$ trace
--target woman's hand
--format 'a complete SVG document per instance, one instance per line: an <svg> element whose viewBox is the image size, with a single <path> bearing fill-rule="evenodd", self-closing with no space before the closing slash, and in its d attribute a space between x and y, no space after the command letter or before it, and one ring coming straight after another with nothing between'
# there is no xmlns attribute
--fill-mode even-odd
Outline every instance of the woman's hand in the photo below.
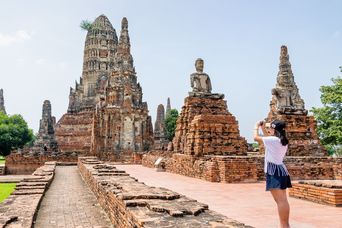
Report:
<svg viewBox="0 0 342 228"><path fill-rule="evenodd" d="M260 143L262 140L262 139L259 134L259 127L263 125L263 121L259 121L255 123L255 126L253 130L253 134L254 140Z"/></svg>
<svg viewBox="0 0 342 228"><path fill-rule="evenodd" d="M263 121L259 121L255 123L255 128L259 129L258 128L263 124L260 124L264 122Z"/></svg>

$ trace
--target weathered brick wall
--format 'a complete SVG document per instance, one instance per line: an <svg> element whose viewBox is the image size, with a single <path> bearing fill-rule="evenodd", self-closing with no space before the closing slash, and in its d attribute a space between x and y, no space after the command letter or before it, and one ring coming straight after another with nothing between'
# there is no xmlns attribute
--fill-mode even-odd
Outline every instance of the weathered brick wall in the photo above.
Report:
<svg viewBox="0 0 342 228"><path fill-rule="evenodd" d="M342 180L342 162L338 162L338 161L333 165L334 175L336 180Z"/></svg>
<svg viewBox="0 0 342 228"><path fill-rule="evenodd" d="M4 201L0 205L0 227L14 227L31 228L39 205L42 198L45 192L49 186L53 179L56 165L56 162L46 162L43 166L39 167L31 176L24 179L17 184L14 192Z"/></svg>
<svg viewBox="0 0 342 228"><path fill-rule="evenodd" d="M79 169L82 176L85 181L91 188L101 205L107 213L112 222L115 227L211 227L250 227L208 209L208 206L164 188L150 187L138 181L124 172L116 169L114 165L107 164L100 161L94 157L80 157L78 164Z"/></svg>
<svg viewBox="0 0 342 228"><path fill-rule="evenodd" d="M162 157L165 164L169 164L170 165L168 162L168 160L172 157L172 153L171 153L167 151L162 151L159 150L155 151L151 151L143 155L142 158L141 164L144 166L151 168L155 168L155 166L154 164L159 157Z"/></svg>
<svg viewBox="0 0 342 228"><path fill-rule="evenodd" d="M264 156L206 156L198 158L198 157L175 153L175 154L170 153L166 158L164 153L153 152L143 155L142 166L153 167L154 162L160 157L164 157L165 167L166 171L183 175L215 182L225 182L229 183L238 182L254 182L266 179L265 178L264 169ZM311 180L309 179L319 180L328 179L326 180L342 179L342 158L322 157L286 157L284 161L289 171L292 180Z"/></svg>
<svg viewBox="0 0 342 228"><path fill-rule="evenodd" d="M261 163L259 157L245 157L238 156L234 157L219 157L213 158L218 161L220 177L221 182L231 183L238 182L256 182L258 179L258 167L260 167Z"/></svg>
<svg viewBox="0 0 342 228"><path fill-rule="evenodd" d="M95 156L97 157L101 160L103 161L107 161L118 162L128 164L141 164L142 162L142 157L144 153L140 152L126 151L122 151L119 153L115 153L111 152L105 153L99 153Z"/></svg>
<svg viewBox="0 0 342 228"><path fill-rule="evenodd" d="M21 154L12 154L6 157L6 174L18 175L21 174L30 174L35 171L38 167L42 166L46 162L51 161L55 161L69 163L76 163L77 161L77 154L73 155L69 153L64 153L56 156L49 155L31 156L25 156Z"/></svg>
<svg viewBox="0 0 342 228"><path fill-rule="evenodd" d="M342 158L337 159L330 157L286 157L285 163L291 175L292 180L311 180L309 179L317 180L321 180L325 179L327 180L331 180L335 178L333 166L336 162L342 162Z"/></svg>
<svg viewBox="0 0 342 228"><path fill-rule="evenodd" d="M304 199L315 202L335 206L342 206L342 186L340 182L333 181L329 180L328 181L324 180L325 181L301 181L297 184L293 184L293 187L289 189L289 196L297 198Z"/></svg>
<svg viewBox="0 0 342 228"><path fill-rule="evenodd" d="M85 111L78 113L68 113L63 115L56 125L55 130L55 134L59 149L62 152L66 152L70 151L74 152L78 152L84 155L90 153L91 142L91 138L93 122L93 118L94 112L92 111Z"/></svg>
<svg viewBox="0 0 342 228"><path fill-rule="evenodd" d="M241 136L239 131L238 122L234 116L228 111L226 102L223 98L205 97L195 97L189 96L185 98L181 113L177 120L177 123L175 131L175 136L172 140L174 152L190 155L202 156L205 155L246 155L247 147L247 141Z"/></svg>

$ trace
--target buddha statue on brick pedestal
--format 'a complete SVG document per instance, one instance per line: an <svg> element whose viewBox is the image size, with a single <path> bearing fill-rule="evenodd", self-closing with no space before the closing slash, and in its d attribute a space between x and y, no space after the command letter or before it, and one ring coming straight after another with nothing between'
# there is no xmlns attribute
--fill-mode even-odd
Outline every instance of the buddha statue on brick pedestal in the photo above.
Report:
<svg viewBox="0 0 342 228"><path fill-rule="evenodd" d="M198 97L208 97L217 98L219 99L224 97L224 95L223 94L211 93L212 89L212 87L209 75L203 72L204 65L204 61L200 58L198 58L195 63L196 72L191 74L190 77L192 92L189 92L189 96Z"/></svg>

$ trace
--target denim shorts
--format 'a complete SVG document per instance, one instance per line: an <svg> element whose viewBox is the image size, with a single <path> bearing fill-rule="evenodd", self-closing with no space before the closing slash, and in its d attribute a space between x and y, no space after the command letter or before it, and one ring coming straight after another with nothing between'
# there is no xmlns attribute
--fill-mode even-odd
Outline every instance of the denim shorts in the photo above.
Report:
<svg viewBox="0 0 342 228"><path fill-rule="evenodd" d="M292 186L290 176L280 176L278 172L277 171L273 174L275 175L271 175L266 173L266 191L270 191L272 189L283 189L283 190L287 188L291 188Z"/></svg>

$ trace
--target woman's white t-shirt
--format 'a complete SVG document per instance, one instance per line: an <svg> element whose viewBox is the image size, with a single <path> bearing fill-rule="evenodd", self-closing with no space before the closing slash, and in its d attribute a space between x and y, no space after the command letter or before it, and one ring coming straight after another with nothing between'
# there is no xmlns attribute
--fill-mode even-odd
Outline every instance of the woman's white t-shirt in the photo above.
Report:
<svg viewBox="0 0 342 228"><path fill-rule="evenodd" d="M288 147L287 145L285 146L282 145L279 138L275 136L265 136L267 137L262 137L262 140L264 144L265 148L265 162L264 169L265 173L272 175L278 170L278 174L282 176L287 176L288 174L286 167L283 162L285 155L287 151Z"/></svg>

